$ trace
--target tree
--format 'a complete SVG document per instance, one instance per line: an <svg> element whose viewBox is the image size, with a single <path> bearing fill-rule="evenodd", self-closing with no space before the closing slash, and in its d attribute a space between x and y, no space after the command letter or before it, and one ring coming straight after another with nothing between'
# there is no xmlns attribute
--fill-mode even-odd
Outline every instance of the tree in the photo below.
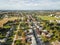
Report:
<svg viewBox="0 0 60 45"><path fill-rule="evenodd" d="M21 40L16 40L15 43L17 45L23 45L21 42Z"/></svg>

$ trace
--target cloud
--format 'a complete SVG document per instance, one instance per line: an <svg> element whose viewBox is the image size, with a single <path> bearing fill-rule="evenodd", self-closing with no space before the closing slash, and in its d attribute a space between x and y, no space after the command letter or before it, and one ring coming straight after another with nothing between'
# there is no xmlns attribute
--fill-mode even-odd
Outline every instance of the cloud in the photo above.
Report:
<svg viewBox="0 0 60 45"><path fill-rule="evenodd" d="M19 9L17 10L38 10L45 9L43 10L48 9L46 10L53 9L60 9L60 5L59 7L60 3L60 0L9 0L3 1L5 0L0 0L0 9L9 9L13 10L11 9L15 10Z"/></svg>

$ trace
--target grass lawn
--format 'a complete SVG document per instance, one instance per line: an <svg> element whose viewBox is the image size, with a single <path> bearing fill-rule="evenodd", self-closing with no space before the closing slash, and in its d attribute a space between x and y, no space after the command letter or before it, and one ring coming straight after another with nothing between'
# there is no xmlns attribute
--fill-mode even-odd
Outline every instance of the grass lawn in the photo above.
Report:
<svg viewBox="0 0 60 45"><path fill-rule="evenodd" d="M41 18L43 20L60 20L60 18L53 17L47 16L38 16L38 18Z"/></svg>
<svg viewBox="0 0 60 45"><path fill-rule="evenodd" d="M4 27L4 28L8 28L12 27L7 25L5 26Z"/></svg>
<svg viewBox="0 0 60 45"><path fill-rule="evenodd" d="M4 18L1 20L0 21L0 27L4 26L2 25L8 22L9 21L13 21L19 18L17 17L12 17L8 18Z"/></svg>

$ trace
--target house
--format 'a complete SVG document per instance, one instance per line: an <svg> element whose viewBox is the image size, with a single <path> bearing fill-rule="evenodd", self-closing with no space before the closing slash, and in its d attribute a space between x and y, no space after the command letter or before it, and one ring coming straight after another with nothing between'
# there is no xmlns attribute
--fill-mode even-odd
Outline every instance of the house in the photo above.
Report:
<svg viewBox="0 0 60 45"><path fill-rule="evenodd" d="M57 41L55 41L50 44L55 45L60 45L60 42L56 40Z"/></svg>
<svg viewBox="0 0 60 45"><path fill-rule="evenodd" d="M42 31L41 35L45 36L47 35L43 32Z"/></svg>
<svg viewBox="0 0 60 45"><path fill-rule="evenodd" d="M46 34L47 36L48 32L47 30L43 30L42 32L45 36Z"/></svg>
<svg viewBox="0 0 60 45"><path fill-rule="evenodd" d="M59 16L54 16L57 18L59 18Z"/></svg>
<svg viewBox="0 0 60 45"><path fill-rule="evenodd" d="M53 35L53 33L49 33L45 36L49 38Z"/></svg>
<svg viewBox="0 0 60 45"><path fill-rule="evenodd" d="M50 14L49 16L54 16L54 14Z"/></svg>
<svg viewBox="0 0 60 45"><path fill-rule="evenodd" d="M50 20L50 23L54 22L54 20Z"/></svg>
<svg viewBox="0 0 60 45"><path fill-rule="evenodd" d="M29 29L29 33L33 33L32 29Z"/></svg>
<svg viewBox="0 0 60 45"><path fill-rule="evenodd" d="M60 23L60 20L56 20L57 23Z"/></svg>

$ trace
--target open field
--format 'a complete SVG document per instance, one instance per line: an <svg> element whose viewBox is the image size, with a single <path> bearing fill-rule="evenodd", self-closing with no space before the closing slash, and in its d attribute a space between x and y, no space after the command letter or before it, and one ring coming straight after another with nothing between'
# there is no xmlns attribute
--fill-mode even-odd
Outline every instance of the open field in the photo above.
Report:
<svg viewBox="0 0 60 45"><path fill-rule="evenodd" d="M12 17L7 19L10 21L13 21L19 18L17 17Z"/></svg>
<svg viewBox="0 0 60 45"><path fill-rule="evenodd" d="M4 26L2 25L8 22L9 21L13 21L19 18L17 17L13 17L9 18L5 18L1 20L0 21L0 27Z"/></svg>
<svg viewBox="0 0 60 45"><path fill-rule="evenodd" d="M38 18L41 18L43 20L60 20L60 18L53 17L47 16L38 16Z"/></svg>

